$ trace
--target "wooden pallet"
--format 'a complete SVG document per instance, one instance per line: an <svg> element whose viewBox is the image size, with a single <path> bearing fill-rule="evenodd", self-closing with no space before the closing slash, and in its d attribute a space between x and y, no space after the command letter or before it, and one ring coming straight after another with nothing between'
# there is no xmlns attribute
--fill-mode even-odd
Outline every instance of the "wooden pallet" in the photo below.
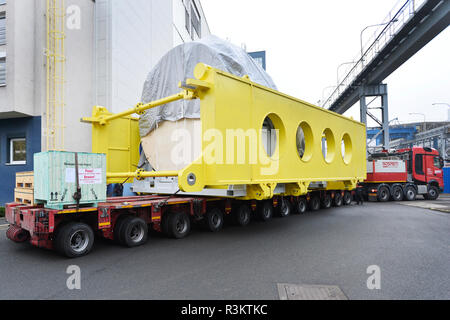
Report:
<svg viewBox="0 0 450 320"><path fill-rule="evenodd" d="M34 198L34 172L20 172L16 174L16 180L15 197L14 195L15 202L32 206L35 205Z"/></svg>
<svg viewBox="0 0 450 320"><path fill-rule="evenodd" d="M16 174L16 188L29 189L33 189L34 187L34 172L19 172L17 173Z"/></svg>
<svg viewBox="0 0 450 320"><path fill-rule="evenodd" d="M33 189L19 188L15 188L15 202L18 203L34 206L32 205L35 205L34 200L34 191Z"/></svg>

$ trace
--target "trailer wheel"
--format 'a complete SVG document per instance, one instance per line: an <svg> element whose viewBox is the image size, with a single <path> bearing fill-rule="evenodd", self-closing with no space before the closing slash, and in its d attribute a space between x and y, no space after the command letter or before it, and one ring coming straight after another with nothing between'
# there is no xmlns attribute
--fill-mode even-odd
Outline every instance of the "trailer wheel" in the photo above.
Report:
<svg viewBox="0 0 450 320"><path fill-rule="evenodd" d="M273 218L274 208L271 201L264 201L260 206L258 209L258 212L259 220L266 222Z"/></svg>
<svg viewBox="0 0 450 320"><path fill-rule="evenodd" d="M190 218L189 217L186 213L182 212L175 212L170 214L168 218L168 231L170 236L176 239L181 239L186 237L189 235L191 228Z"/></svg>
<svg viewBox="0 0 450 320"><path fill-rule="evenodd" d="M438 188L434 186L430 186L426 195L424 195L424 198L427 200L434 200L438 199L439 195L439 190Z"/></svg>
<svg viewBox="0 0 450 320"><path fill-rule="evenodd" d="M353 196L352 196L351 192L347 191L344 192L343 200L343 204L347 206L351 204L353 200Z"/></svg>
<svg viewBox="0 0 450 320"><path fill-rule="evenodd" d="M409 201L413 201L415 200L417 195L417 191L415 187L411 185L410 185L405 188L405 200Z"/></svg>
<svg viewBox="0 0 450 320"><path fill-rule="evenodd" d="M378 201L381 202L388 202L390 198L390 191L388 187L386 186L380 186L377 192Z"/></svg>
<svg viewBox="0 0 450 320"><path fill-rule="evenodd" d="M404 192L402 186L398 185L397 185L393 187L392 196L392 200L395 201L401 201L403 200Z"/></svg>
<svg viewBox="0 0 450 320"><path fill-rule="evenodd" d="M317 195L313 195L315 196L312 196L309 202L309 210L312 211L318 211L320 208L320 197Z"/></svg>
<svg viewBox="0 0 450 320"><path fill-rule="evenodd" d="M251 210L249 206L245 204L241 204L235 211L233 215L234 220L235 224L236 224L243 227L248 225L250 223L251 217Z"/></svg>
<svg viewBox="0 0 450 320"><path fill-rule="evenodd" d="M336 192L338 193L335 193L334 201L333 205L336 207L341 207L343 204L343 198L341 193L340 192Z"/></svg>
<svg viewBox="0 0 450 320"><path fill-rule="evenodd" d="M278 215L283 218L289 216L292 212L292 205L290 201L282 197L281 204L278 208Z"/></svg>
<svg viewBox="0 0 450 320"><path fill-rule="evenodd" d="M321 206L322 208L327 209L331 208L332 204L332 199L330 195L330 194L326 193L321 202Z"/></svg>
<svg viewBox="0 0 450 320"><path fill-rule="evenodd" d="M114 235L114 242L116 242L118 244L124 244L122 237L121 239L122 233L123 235L122 229L124 225L124 221L126 220L127 216L123 216L119 217L115 224L113 233Z"/></svg>
<svg viewBox="0 0 450 320"><path fill-rule="evenodd" d="M136 247L146 243L148 235L148 227L146 223L143 219L135 217L128 217L123 220L121 229L120 230L120 239L123 245L130 247Z"/></svg>
<svg viewBox="0 0 450 320"><path fill-rule="evenodd" d="M299 198L297 205L297 213L301 214L305 214L305 213L307 209L307 203L306 199L302 197L303 198Z"/></svg>
<svg viewBox="0 0 450 320"><path fill-rule="evenodd" d="M217 232L221 230L223 228L224 222L224 216L223 212L219 209L217 208L213 208L206 213L205 218L206 227L207 227L209 231L213 232Z"/></svg>
<svg viewBox="0 0 450 320"><path fill-rule="evenodd" d="M84 223L72 222L59 227L62 228L57 231L55 239L55 247L58 252L65 256L69 258L77 258L88 254L92 249L94 241L94 234L92 228L88 225Z"/></svg>

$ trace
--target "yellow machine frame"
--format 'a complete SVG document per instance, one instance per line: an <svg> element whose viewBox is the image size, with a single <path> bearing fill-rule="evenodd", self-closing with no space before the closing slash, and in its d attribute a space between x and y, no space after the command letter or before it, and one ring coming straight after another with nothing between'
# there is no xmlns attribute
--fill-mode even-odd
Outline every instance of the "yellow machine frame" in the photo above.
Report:
<svg viewBox="0 0 450 320"><path fill-rule="evenodd" d="M82 120L94 124L93 143L95 152L105 150L99 145L109 145L108 138L100 133L117 121L122 121L134 113L141 114L146 110L180 99L201 99L202 153L198 159L181 171L165 172L144 172L140 170L134 170L124 162L126 156L109 159L108 182L112 183L129 178L143 179L147 177L177 177L180 191L191 193L200 192L206 188L225 188L232 185L245 185L247 190L246 199L264 200L273 197L275 188L279 184L285 184L285 196L300 196L308 193L310 184L316 182L327 182L325 189L332 190L351 190L366 178L366 129L363 124L252 82L248 77L241 78L200 63L195 69L195 80L191 79L180 85L184 92L161 100L147 104L139 104L134 108L116 115L109 115L106 110L94 113L92 118L86 118ZM277 132L277 145L272 156L268 155L264 148L262 129L264 121L269 118ZM305 150L301 158L297 148L297 131L300 126L303 130L305 138ZM137 153L138 146L130 144L130 153ZM327 142L327 151L324 157L323 148L324 138ZM120 133L127 131L124 125ZM113 169L127 169L120 172Z"/></svg>

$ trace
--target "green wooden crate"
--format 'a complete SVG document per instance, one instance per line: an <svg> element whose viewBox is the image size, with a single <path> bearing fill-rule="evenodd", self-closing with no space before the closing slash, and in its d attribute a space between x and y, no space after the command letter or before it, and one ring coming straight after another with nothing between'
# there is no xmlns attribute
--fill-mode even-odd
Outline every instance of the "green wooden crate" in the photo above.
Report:
<svg viewBox="0 0 450 320"><path fill-rule="evenodd" d="M76 153L78 158L78 182L81 189L81 199L79 202L80 206L97 206L99 202L106 202L106 155L102 154L81 153L54 151L39 153L34 155L34 197L36 203L44 203L47 208L61 210L66 206L78 204L73 197L77 190L76 169Z"/></svg>

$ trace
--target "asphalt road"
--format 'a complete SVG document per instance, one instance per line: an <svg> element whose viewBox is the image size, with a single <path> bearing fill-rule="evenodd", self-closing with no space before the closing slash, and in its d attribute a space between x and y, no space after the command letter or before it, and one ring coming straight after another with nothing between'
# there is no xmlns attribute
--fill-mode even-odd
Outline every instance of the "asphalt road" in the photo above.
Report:
<svg viewBox="0 0 450 320"><path fill-rule="evenodd" d="M79 259L69 260L49 251L34 248L27 244L17 245L6 239L5 230L0 228L0 299L248 299L278 299L277 283L339 286L349 299L450 299L450 214L393 203L370 203L360 207L355 206L338 208L282 219L278 218L268 223L255 222L246 228L227 226L221 233L213 234L197 229L185 240L171 240L152 234L147 245L133 249L123 248L104 240L97 240L92 254ZM70 291L66 285L67 277L66 270L69 265L78 265L81 269L81 290ZM381 268L381 290L368 290L366 282L369 276L366 271L372 264Z"/></svg>

